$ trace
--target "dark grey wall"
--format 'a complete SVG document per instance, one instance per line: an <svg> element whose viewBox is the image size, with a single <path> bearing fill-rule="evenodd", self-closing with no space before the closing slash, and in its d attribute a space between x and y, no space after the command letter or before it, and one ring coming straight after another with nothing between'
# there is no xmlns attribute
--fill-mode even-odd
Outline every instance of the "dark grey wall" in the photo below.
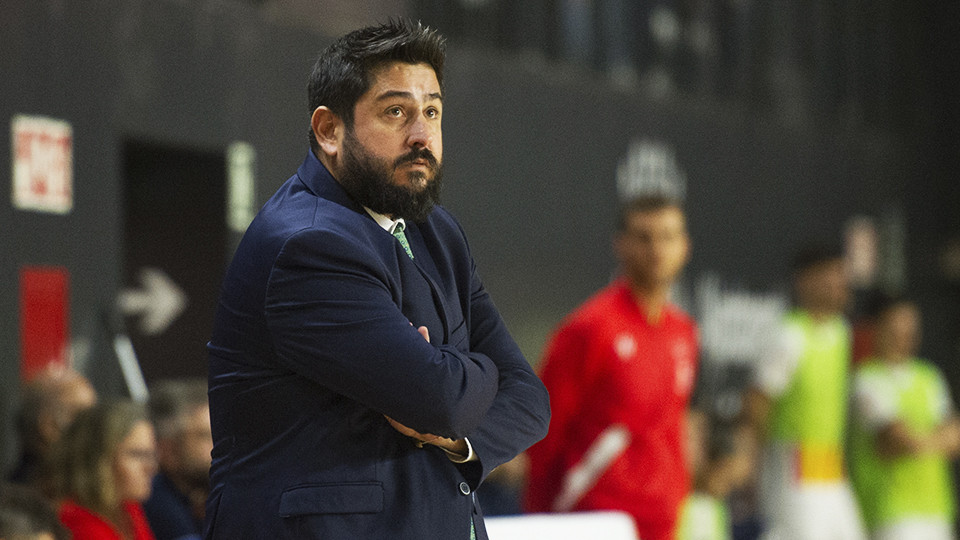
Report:
<svg viewBox="0 0 960 540"><path fill-rule="evenodd" d="M19 374L18 268L25 265L59 265L70 272L70 326L73 339L89 343L86 370L100 391L111 394L122 390L122 380L114 358L104 317L112 308L122 273L122 142L129 138L218 151L237 139L252 142L258 151L258 174L267 179L257 197L262 201L302 158L305 127L305 79L315 54L327 40L301 30L265 25L254 8L242 2L192 2L116 0L7 2L0 6L0 74L0 117L6 127L14 114L36 114L70 121L74 137L74 208L65 216L15 210L10 203L10 127L0 128L0 147L5 201L0 208L0 332L0 394L3 406L0 417L4 434L8 434ZM2 445L9 459L10 444Z"/></svg>
<svg viewBox="0 0 960 540"><path fill-rule="evenodd" d="M688 204L695 247L690 279L710 270L743 287L767 289L780 283L786 257L800 241L813 236L836 238L845 219L857 213L877 214L902 204L903 190L921 175L915 151L899 141L833 131L829 126L802 129L697 102L654 102L630 91L616 90L589 73L483 51L453 48L449 55L445 112L446 204L462 219L487 285L531 361L535 361L548 331L567 311L608 280L614 268L609 242L616 202L616 168L632 139L646 136L672 145L688 179ZM236 139L252 143L257 151L258 200L262 201L295 170L306 150L307 113L304 86L315 55L330 39L304 30L269 24L257 8L243 2L52 0L4 3L0 9L0 118L5 125L17 113L38 114L68 120L74 128L75 204L70 215L60 216L13 210L8 198L0 207L0 391L7 434L18 374L17 270L23 265L48 264L67 266L71 277L71 333L91 343L91 370L101 391L118 391L119 380L100 315L113 304L122 272L121 145L128 138L217 151ZM10 171L10 128L0 127L0 170ZM5 172L0 193L9 194L9 172Z"/></svg>
<svg viewBox="0 0 960 540"><path fill-rule="evenodd" d="M617 204L616 170L632 139L649 138L670 144L687 178L687 205L695 252L687 275L690 282L709 270L731 284L754 290L780 286L789 257L799 244L813 238L839 241L844 222L856 214L877 215L902 204L902 186L916 176L916 159L906 146L892 141L836 132L825 126L819 132L787 127L767 119L738 115L698 102L652 102L633 92L615 90L585 72L549 72L550 66L461 49L450 54L444 128L448 179L447 201L467 227L486 282L532 361L536 359L546 331L566 312L607 281L615 267L609 247Z"/></svg>

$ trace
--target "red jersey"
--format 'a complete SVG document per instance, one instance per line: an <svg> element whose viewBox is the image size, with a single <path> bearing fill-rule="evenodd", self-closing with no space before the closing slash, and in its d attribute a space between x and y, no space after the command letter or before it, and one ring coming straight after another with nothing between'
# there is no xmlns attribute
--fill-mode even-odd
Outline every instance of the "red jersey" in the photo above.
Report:
<svg viewBox="0 0 960 540"><path fill-rule="evenodd" d="M529 512L584 510L621 510L633 515L643 540L672 539L678 510L690 487L685 448L686 415L695 378L698 348L696 327L692 319L675 306L668 305L657 322L649 322L624 279L620 279L598 293L565 319L548 344L540 375L549 391L552 415L549 434L529 450L530 476L525 504Z"/></svg>
<svg viewBox="0 0 960 540"><path fill-rule="evenodd" d="M86 508L68 500L61 503L59 510L59 519L71 533L74 540L121 540L125 538L116 530L115 526L99 515ZM133 540L155 540L140 504L132 501L122 503L123 510L129 518L129 522L132 528Z"/></svg>

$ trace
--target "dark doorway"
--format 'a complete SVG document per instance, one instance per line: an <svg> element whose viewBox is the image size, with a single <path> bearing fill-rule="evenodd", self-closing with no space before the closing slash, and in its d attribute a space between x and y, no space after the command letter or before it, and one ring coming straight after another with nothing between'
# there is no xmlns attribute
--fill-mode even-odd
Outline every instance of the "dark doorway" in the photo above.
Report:
<svg viewBox="0 0 960 540"><path fill-rule="evenodd" d="M147 383L163 378L206 375L207 365L205 346L209 336L223 272L227 239L225 220L226 190L225 158L223 153L137 141L127 141L124 145L124 190L123 288L120 304L124 323Z"/></svg>

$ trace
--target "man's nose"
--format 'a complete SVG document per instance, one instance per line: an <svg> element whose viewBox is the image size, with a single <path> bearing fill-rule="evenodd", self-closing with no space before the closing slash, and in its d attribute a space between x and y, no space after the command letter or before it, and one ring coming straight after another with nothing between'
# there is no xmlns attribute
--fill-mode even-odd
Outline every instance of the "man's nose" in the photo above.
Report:
<svg viewBox="0 0 960 540"><path fill-rule="evenodd" d="M433 141L433 136L432 127L428 124L427 120L421 116L416 119L411 123L408 135L408 145L417 148L429 147Z"/></svg>

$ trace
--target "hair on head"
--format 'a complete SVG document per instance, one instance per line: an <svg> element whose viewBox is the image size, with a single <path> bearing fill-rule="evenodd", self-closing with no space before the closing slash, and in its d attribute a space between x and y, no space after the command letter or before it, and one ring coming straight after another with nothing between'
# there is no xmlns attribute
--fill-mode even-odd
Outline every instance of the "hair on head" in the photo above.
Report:
<svg viewBox="0 0 960 540"><path fill-rule="evenodd" d="M677 199L668 195L658 194L647 194L634 197L627 200L620 205L616 226L618 232L626 231L628 219L633 215L639 213L652 212L662 210L668 208L676 208L682 211L683 209L682 203Z"/></svg>
<svg viewBox="0 0 960 540"><path fill-rule="evenodd" d="M795 275L825 263L838 261L843 259L844 255L842 248L837 245L825 243L813 242L806 244L796 251L790 263L791 274Z"/></svg>
<svg viewBox="0 0 960 540"><path fill-rule="evenodd" d="M112 466L112 460L121 443L139 422L148 421L146 407L127 399L117 399L102 402L78 414L59 442L54 458L55 486L59 497L71 498L79 504L112 518L122 502L116 487L116 476Z"/></svg>
<svg viewBox="0 0 960 540"><path fill-rule="evenodd" d="M388 62L403 62L411 64L426 63L433 69L442 92L443 86L443 69L446 48L445 39L437 32L419 22L414 23L398 17L380 25L362 28L349 33L337 39L321 53L314 66L308 85L308 99L310 112L321 106L326 106L343 120L348 127L352 127L354 106L358 100L371 86L373 71ZM316 152L317 146L312 130L310 134L311 147Z"/></svg>
<svg viewBox="0 0 960 540"><path fill-rule="evenodd" d="M901 293L893 293L881 292L872 298L867 315L873 318L878 319L884 317L894 309L906 306L914 306L917 304L908 296Z"/></svg>
<svg viewBox="0 0 960 540"><path fill-rule="evenodd" d="M207 383L205 379L197 377L193 378L172 379L162 380L151 386L148 404L148 411L159 439L165 439L180 436L185 427L186 418L200 408L208 406Z"/></svg>

